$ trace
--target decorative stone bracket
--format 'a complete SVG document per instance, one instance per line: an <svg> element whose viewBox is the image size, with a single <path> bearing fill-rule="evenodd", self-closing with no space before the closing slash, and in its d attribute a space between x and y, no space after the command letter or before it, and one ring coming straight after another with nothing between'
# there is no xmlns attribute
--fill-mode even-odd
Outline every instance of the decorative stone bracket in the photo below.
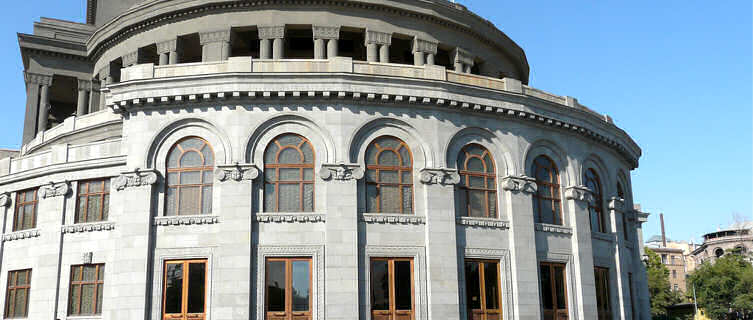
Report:
<svg viewBox="0 0 753 320"><path fill-rule="evenodd" d="M537 192L537 185L534 179L524 175L519 176L507 176L502 179L502 189L516 193L519 192L526 194L532 194Z"/></svg>
<svg viewBox="0 0 753 320"><path fill-rule="evenodd" d="M50 185L41 186L39 190L39 198L43 199L67 195L70 189L70 185L68 181L58 183L50 182Z"/></svg>
<svg viewBox="0 0 753 320"><path fill-rule="evenodd" d="M1 193L0 196L0 207L8 207L11 205L12 201L11 197L9 193Z"/></svg>
<svg viewBox="0 0 753 320"><path fill-rule="evenodd" d="M623 212L624 210L624 206L625 202L624 199L617 197L612 197L610 200L608 205L610 210L613 210L617 212Z"/></svg>
<svg viewBox="0 0 753 320"><path fill-rule="evenodd" d="M339 39L340 30L340 26L320 26L314 25L316 26L312 26L313 36L314 39Z"/></svg>
<svg viewBox="0 0 753 320"><path fill-rule="evenodd" d="M320 176L323 180L333 180L340 181L357 180L363 178L364 174L364 170L360 166L356 164L350 164L341 163L337 164L322 164L319 172Z"/></svg>
<svg viewBox="0 0 753 320"><path fill-rule="evenodd" d="M215 171L215 176L218 181L222 182L231 180L236 181L251 181L259 177L260 173L259 169L252 164L241 164L237 163L233 165L218 165Z"/></svg>
<svg viewBox="0 0 753 320"><path fill-rule="evenodd" d="M452 185L460 183L460 176L456 169L442 168L425 168L420 171L420 181L425 184L431 184Z"/></svg>
<svg viewBox="0 0 753 320"><path fill-rule="evenodd" d="M137 168L132 172L124 172L119 176L113 180L112 185L115 189L119 191L132 187L149 186L154 184L157 182L159 175L156 170L149 170L141 171Z"/></svg>
<svg viewBox="0 0 753 320"><path fill-rule="evenodd" d="M565 195L566 199L571 200L586 202L586 203L591 204L595 201L593 194L591 190L585 186L572 186L565 189Z"/></svg>
<svg viewBox="0 0 753 320"><path fill-rule="evenodd" d="M258 35L259 39L280 39L284 38L285 32L285 25L281 26L258 26Z"/></svg>

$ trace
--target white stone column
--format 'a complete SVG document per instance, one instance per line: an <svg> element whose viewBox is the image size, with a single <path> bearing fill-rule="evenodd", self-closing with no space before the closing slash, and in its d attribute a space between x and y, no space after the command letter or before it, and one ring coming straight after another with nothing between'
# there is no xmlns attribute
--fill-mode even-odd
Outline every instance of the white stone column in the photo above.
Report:
<svg viewBox="0 0 753 320"><path fill-rule="evenodd" d="M99 103L99 110L104 109L106 105L106 96L102 89L106 88L113 81L111 73L111 68L109 64L108 64L100 70L99 75L100 82Z"/></svg>
<svg viewBox="0 0 753 320"><path fill-rule="evenodd" d="M91 80L86 80L78 79L78 88L77 107L77 111L76 116L82 116L87 114L88 108L88 99L90 94L91 88Z"/></svg>
<svg viewBox="0 0 753 320"><path fill-rule="evenodd" d="M368 43L366 44L367 56L367 61L370 62L377 62L379 57L378 46L376 43Z"/></svg>
<svg viewBox="0 0 753 320"><path fill-rule="evenodd" d="M473 56L467 51L461 48L456 47L452 54L452 59L454 67L456 72L463 73L470 73L471 68L474 64Z"/></svg>
<svg viewBox="0 0 753 320"><path fill-rule="evenodd" d="M392 33L387 33L369 30L367 29L365 33L365 45L367 48L367 60L370 62L376 62L377 60L375 51L378 49L378 56L379 62L385 63L389 63L389 48L391 44Z"/></svg>
<svg viewBox="0 0 753 320"><path fill-rule="evenodd" d="M98 111L98 106L100 91L100 81L96 80L97 79L93 79L90 81L91 85L91 89L89 93L88 105L88 109L87 113L91 113L97 111Z"/></svg>
<svg viewBox="0 0 753 320"><path fill-rule="evenodd" d="M339 49L338 40L340 39L328 39L327 42L327 58L330 59L337 57L339 54Z"/></svg>
<svg viewBox="0 0 753 320"><path fill-rule="evenodd" d="M202 62L215 61L223 61L228 59L230 53L231 29L222 29L220 30L208 31L200 33L200 43L202 47Z"/></svg>
<svg viewBox="0 0 753 320"><path fill-rule="evenodd" d="M13 201L12 194L6 192L4 193L0 193L0 213L2 214L0 222L0 266L4 266L3 261L4 242L1 235L8 233L12 228L13 219L13 215L15 208ZM0 272L4 272L8 270L0 269Z"/></svg>
<svg viewBox="0 0 753 320"><path fill-rule="evenodd" d="M50 76L49 81L40 84L41 88L40 93L40 98L39 102L37 128L37 133L41 133L45 131L48 121L50 104L49 106L49 90L51 86L52 82L52 76Z"/></svg>
<svg viewBox="0 0 753 320"><path fill-rule="evenodd" d="M24 76L26 84L27 94L25 119L24 120L23 143L25 143L33 139L36 135L39 122L40 102L41 86L44 85L50 86L52 82L52 76L48 75L26 72L25 71Z"/></svg>
<svg viewBox="0 0 753 320"><path fill-rule="evenodd" d="M593 250L593 245L590 227L589 204L595 201L591 190L584 186L572 186L565 189L567 211L570 215L570 219L573 230L572 245L574 278L572 280L574 291L571 295L575 297L576 305L569 304L570 309L578 316L578 319L597 319L596 293L594 273Z"/></svg>
<svg viewBox="0 0 753 320"><path fill-rule="evenodd" d="M425 63L430 65L434 65L434 56L437 52L437 48L438 44L435 42L419 39L418 37L414 37L412 44L412 50L414 57L414 65L419 66L423 66ZM432 56L429 62L428 56Z"/></svg>
<svg viewBox="0 0 753 320"><path fill-rule="evenodd" d="M158 55L159 53L159 65L177 64L177 39L172 39L166 41L160 42L156 44L157 50Z"/></svg>
<svg viewBox="0 0 753 320"><path fill-rule="evenodd" d="M326 181L326 199L330 199L327 204L325 261L332 263L325 263L325 308L326 312L325 319L339 319L343 320L352 319L359 314L358 259L358 218L357 195L357 180L362 178L364 173L362 168L356 164L322 164L319 172L320 178Z"/></svg>
<svg viewBox="0 0 753 320"><path fill-rule="evenodd" d="M426 217L425 231L428 304L428 319L458 319L460 313L458 267L458 250L457 246L454 197L454 185L460 182L460 177L456 170L443 168L426 168L420 171L420 180L423 185L423 198L426 204L424 213Z"/></svg>
<svg viewBox="0 0 753 320"><path fill-rule="evenodd" d="M326 50L325 40L323 39L314 39L314 59L325 59L326 55Z"/></svg>
<svg viewBox="0 0 753 320"><path fill-rule="evenodd" d="M516 319L541 319L538 271L539 270L536 246L535 230L533 209L532 194L536 192L537 187L534 179L524 176L507 176L501 179L502 188L505 192L501 208L503 208L510 222L509 236L510 242L509 246L511 261L512 294L514 303L513 310Z"/></svg>
<svg viewBox="0 0 753 320"><path fill-rule="evenodd" d="M261 43L262 59L284 59L284 47L285 25L278 25L276 26L259 26L258 31L259 39L261 39ZM271 41L271 57L269 54L269 44Z"/></svg>
<svg viewBox="0 0 753 320"><path fill-rule="evenodd" d="M271 59L271 43L270 39L260 39L260 59Z"/></svg>
<svg viewBox="0 0 753 320"><path fill-rule="evenodd" d="M315 43L315 59L325 59L325 45L326 47L326 58L330 59L336 57L338 54L337 40L339 39L340 27L338 26L312 26L313 36Z"/></svg>

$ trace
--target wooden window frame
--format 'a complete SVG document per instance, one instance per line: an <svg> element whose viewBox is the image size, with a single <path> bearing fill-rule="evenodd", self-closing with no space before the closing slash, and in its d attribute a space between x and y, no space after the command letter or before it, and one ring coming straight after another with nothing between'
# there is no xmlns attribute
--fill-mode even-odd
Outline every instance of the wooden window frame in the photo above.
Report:
<svg viewBox="0 0 753 320"><path fill-rule="evenodd" d="M584 174L584 183L587 187L591 182L596 186L596 190L592 190L594 198L594 202L589 202L588 208L589 210L589 221L591 221L590 217L590 215L595 213L597 215L598 225L598 229L594 231L594 227L591 222L591 231L594 232L606 233L607 231L606 223L604 215L604 210L602 192L602 186L600 177L594 169L588 168Z"/></svg>
<svg viewBox="0 0 753 320"><path fill-rule="evenodd" d="M98 295L99 285L102 285L102 290L104 290L104 271L102 279L100 279L100 269L104 268L106 264L83 264L81 265L77 265L71 266L70 283L68 300L69 298L68 307L68 316L92 316L101 314L101 310L97 312ZM83 285L93 285L94 287L92 302L92 307L93 313L89 314L85 314L81 313L83 297ZM83 280L83 274L85 266L95 266L95 280ZM78 288L78 311L71 310L71 304L70 302L73 296L73 293L76 287ZM78 280L74 279L74 274L73 270L78 268L80 277Z"/></svg>
<svg viewBox="0 0 753 320"><path fill-rule="evenodd" d="M277 319L283 318L287 320L301 320L304 316L308 320L313 319L313 261L312 257L267 257L265 261L265 267L264 312L265 319L269 319L273 317ZM293 311L292 279L292 263L296 261L305 261L309 263L309 311ZM269 311L269 295L267 291L267 287L269 283L269 266L270 262L285 262L285 312Z"/></svg>
<svg viewBox="0 0 753 320"><path fill-rule="evenodd" d="M598 267L594 267L595 279L596 286L597 308L597 319L602 320L611 320L612 318L611 294L610 277L608 268ZM599 292L599 282L602 282L603 287L600 288L605 292ZM603 304L603 308L599 304L600 300Z"/></svg>
<svg viewBox="0 0 753 320"><path fill-rule="evenodd" d="M415 274L414 276L415 268L414 259L410 257L371 257L369 261L370 274L372 274L371 265L373 261L386 261L388 265L389 297L389 306L388 310L374 310L374 306L370 302L371 308L370 313L371 319L375 319L376 316L388 316L392 319L397 319L397 315L405 315L408 311L411 320L415 319L416 313L416 303ZM410 274L411 296L412 302L410 311L396 309L395 272L395 261L406 261L410 262ZM369 301L373 301L373 292L374 288L370 284ZM371 278L367 280L371 283Z"/></svg>
<svg viewBox="0 0 753 320"><path fill-rule="evenodd" d="M32 189L27 189L16 192L16 201L14 213L13 228L12 227L13 232L18 231L32 229L36 228L37 219L38 193L38 188L30 188ZM31 227L25 229L23 226L27 218L24 213L19 211L19 209L25 209L27 206L32 206L33 210L32 214L30 218L32 219ZM22 195L24 195L28 192L30 192L34 195L32 200L21 200Z"/></svg>
<svg viewBox="0 0 753 320"><path fill-rule="evenodd" d="M83 180L78 182L76 210L74 220L74 224L83 223L107 221L108 217L104 214L106 209L109 216L109 208L105 208L105 197L109 198L107 202L109 205L110 185L110 178L104 178L100 179ZM92 196L100 196L100 211L97 219L91 221L87 220L88 218L89 201ZM92 183L101 183L102 191L98 192L89 192ZM84 212L80 212L81 206L81 201L84 200ZM86 186L86 191L83 190L84 183Z"/></svg>
<svg viewBox="0 0 753 320"><path fill-rule="evenodd" d="M553 308L551 311L554 319L569 319L569 303L568 294L567 267L565 263L547 262L539 262L539 270L541 270L541 266L545 265L549 267L549 273L552 297L551 296ZM560 297L564 300L565 309L558 309L558 301L556 285L556 267L562 267L563 279L564 297ZM542 310L546 313L547 309L543 309L543 301L542 303ZM542 315L546 320L545 313L543 315ZM543 285L543 283L539 285Z"/></svg>
<svg viewBox="0 0 753 320"><path fill-rule="evenodd" d="M182 188L192 188L199 187L198 208L198 215L207 214L211 214L212 210L211 205L208 213L203 212L204 192L204 187L211 187L211 192L213 192L214 163L216 156L212 147L206 139L194 136L190 136L179 140L169 149L167 156L167 160L177 147L181 152L177 161L177 167L170 169L169 159L165 165L166 169L165 188L165 213L166 217L170 211L168 209L169 201L167 201L167 195L170 189L174 189L175 201L175 205L174 216L189 215L187 214L181 214L181 210L180 201ZM188 167L182 167L180 161L187 152L197 152L202 160L202 166ZM181 184L181 172L199 172L200 179L200 183L196 184ZM196 139L201 141L205 144L199 149L192 149L184 150L180 144L188 140ZM208 164L201 150L206 147L211 152L213 160L211 164ZM171 173L177 174L177 181L174 185L169 183L169 177ZM209 182L204 181L204 172L212 172L212 177Z"/></svg>
<svg viewBox="0 0 753 320"><path fill-rule="evenodd" d="M413 157L411 149L403 140L393 136L380 136L372 141L367 147L367 156L369 148L377 148L378 150L374 155L374 162L377 164L369 164L369 159L365 159L366 167L366 175L368 175L370 170L374 170L374 175L375 181L371 181L367 178L365 179L366 187L366 201L369 201L369 185L375 186L376 194L374 195L376 203L376 211L372 213L389 213L412 214L415 212L415 194L413 186ZM399 202L400 212L383 212L381 206L381 186L386 186L397 187L399 192ZM400 165L396 166L387 166L379 164L379 155L387 150L395 153L398 157ZM380 171L393 171L397 173L398 179L398 183L380 182ZM397 148L382 148L377 142L383 138L391 138L400 143ZM411 192L411 197L410 201L411 205L410 212L405 212L403 188L410 188ZM405 148L409 156L409 162L410 166L402 166L403 159L399 151L401 148ZM403 181L403 173L409 173L410 178L409 181Z"/></svg>
<svg viewBox="0 0 753 320"><path fill-rule="evenodd" d="M274 138L268 145L276 144L278 149L274 157L275 163L264 162L264 170L274 170L275 174L275 181L268 181L265 174L263 183L264 187L268 184L274 185L275 190L274 194L275 202L275 208L266 208L266 201L263 202L265 212L280 212L280 185L297 184L298 186L299 197L298 212L306 212L304 203L305 185L311 185L312 191L312 208L311 212L315 211L316 205L316 185L315 187L316 173L315 167L316 159L316 153L313 145L308 139L301 135L294 133L284 133ZM302 161L300 164L279 164L279 158L280 154L283 150L291 147L300 153ZM280 169L299 169L299 174L300 180L280 180ZM287 135L294 135L300 138L301 142L297 145L283 145L279 142L280 138ZM305 155L301 148L307 143L312 152L312 158L310 163L306 163ZM312 180L305 180L305 169L312 169ZM269 146L264 150L264 158L266 161L266 156Z"/></svg>
<svg viewBox="0 0 753 320"><path fill-rule="evenodd" d="M20 270L13 270L8 272L7 288L6 293L5 304L4 317L8 319L19 318L24 318L28 317L29 299L31 289L32 269L24 269ZM26 290L24 309L24 314L20 317L15 316L15 301L11 301L11 292L13 292L15 298L19 290ZM26 285L17 285L19 275L22 273L26 273ZM15 278L14 285L11 285L11 280Z"/></svg>
<svg viewBox="0 0 753 320"><path fill-rule="evenodd" d="M537 191L532 195L533 199L536 203L536 209L535 216L537 220L536 223L544 223L542 202L551 202L552 212L553 215L552 220L554 225L564 225L564 216L562 209L560 191L561 188L558 168L552 159L544 155L540 155L533 159L532 173L537 185ZM539 168L538 159L540 158L546 159L548 166L544 168L548 169L550 181L539 180L537 172ZM551 196L547 197L542 195L540 191L547 187L550 191Z"/></svg>
<svg viewBox="0 0 753 320"><path fill-rule="evenodd" d="M466 263L477 263L479 266L479 287L481 300L480 304L482 309L474 310L470 308L470 302L466 300L467 312L467 317L469 320L474 319L473 314L481 314L480 320L485 320L489 319L491 313L499 315L499 319L504 319L502 300L501 279L500 264L500 260L478 259L465 259L464 268ZM485 272L484 265L486 264L494 264L497 275L497 281L498 303L499 309L488 309L487 304L486 289ZM468 283L467 274L466 277L466 297L467 293Z"/></svg>
<svg viewBox="0 0 753 320"><path fill-rule="evenodd" d="M205 320L207 317L207 309L209 293L209 289L207 285L209 280L208 277L209 272L208 267L208 259L188 259L184 260L165 260L163 264L162 287L162 315L161 319L166 320ZM203 313L188 313L189 274L189 268L190 264L199 264L204 263L204 269L205 273L204 278L204 299ZM183 266L181 301L181 313L177 314L170 314L166 313L167 289L167 264L182 264Z"/></svg>
<svg viewBox="0 0 753 320"><path fill-rule="evenodd" d="M465 160L463 164L458 163L458 168L462 183L458 187L460 191L465 193L465 209L464 216L471 217L471 206L470 195L472 191L480 191L484 193L484 217L489 218L498 218L499 207L497 201L498 198L496 185L497 185L496 169L493 158L489 150L478 144L470 144L463 147L461 151L465 153ZM479 159L482 163L484 168L484 172L472 171L468 170L468 163L472 158ZM484 181L484 187L470 187L470 181L471 177L481 177ZM481 148L483 151L481 155L470 154L467 149L473 146ZM495 209L493 213L489 207L490 196L495 204ZM488 157L492 167L491 172L487 172L486 157ZM489 183L489 178L492 182L490 187Z"/></svg>

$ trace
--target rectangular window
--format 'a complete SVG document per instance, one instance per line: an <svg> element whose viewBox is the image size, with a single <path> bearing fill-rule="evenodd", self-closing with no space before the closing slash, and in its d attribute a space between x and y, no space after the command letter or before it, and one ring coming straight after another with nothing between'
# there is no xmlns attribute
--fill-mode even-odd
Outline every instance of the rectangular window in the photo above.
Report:
<svg viewBox="0 0 753 320"><path fill-rule="evenodd" d="M102 306L104 279L104 264L90 264L86 265L77 265L71 267L71 276L68 309L68 315L75 316L100 315L102 311Z"/></svg>
<svg viewBox="0 0 753 320"><path fill-rule="evenodd" d="M371 258L370 265L371 311L373 320L394 320L413 319L414 315L414 297L413 258Z"/></svg>
<svg viewBox="0 0 753 320"><path fill-rule="evenodd" d="M502 320L500 280L499 273L499 263L496 261L480 260L465 260L465 267L466 300L468 320Z"/></svg>
<svg viewBox="0 0 753 320"><path fill-rule="evenodd" d="M596 285L597 303L597 312L599 320L603 319L605 320L612 319L611 302L610 297L609 274L609 269L598 267L594 267Z"/></svg>
<svg viewBox="0 0 753 320"><path fill-rule="evenodd" d="M102 221L106 221L108 217L109 207L109 201L110 179L106 179L83 181L79 182L77 199L78 203L75 218L75 223L81 223Z"/></svg>
<svg viewBox="0 0 753 320"><path fill-rule="evenodd" d="M204 320L206 317L206 287L207 259L197 259L195 260L182 260L166 261L164 266L163 299L163 320L181 319Z"/></svg>
<svg viewBox="0 0 753 320"><path fill-rule="evenodd" d="M16 197L16 203L14 217L13 231L32 229L36 227L37 196L37 188L22 191L18 191Z"/></svg>
<svg viewBox="0 0 753 320"><path fill-rule="evenodd" d="M540 265L540 278L543 313L543 320L565 320L569 317L567 297L566 278L566 264L542 262Z"/></svg>
<svg viewBox="0 0 753 320"><path fill-rule="evenodd" d="M28 316L29 297L31 282L31 269L11 271L8 274L8 281L5 305L5 318L24 318Z"/></svg>
<svg viewBox="0 0 753 320"><path fill-rule="evenodd" d="M265 301L266 319L271 320L308 320L312 319L312 268L311 258L268 258L266 261L266 294Z"/></svg>

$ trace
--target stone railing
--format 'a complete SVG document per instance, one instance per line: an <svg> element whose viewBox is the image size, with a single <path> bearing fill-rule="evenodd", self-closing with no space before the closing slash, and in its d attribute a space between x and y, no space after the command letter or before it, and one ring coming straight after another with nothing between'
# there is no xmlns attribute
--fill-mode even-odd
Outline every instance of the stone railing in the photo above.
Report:
<svg viewBox="0 0 753 320"><path fill-rule="evenodd" d="M557 104L580 109L596 115L610 123L611 119L579 104L575 98L556 95L522 84L519 80L507 78L501 79L449 70L442 66L432 65L417 66L402 64L355 61L347 57L337 57L329 59L284 59L280 60L254 59L250 57L231 57L225 61L190 63L159 66L152 64L141 64L122 69L121 74L121 82L147 79L227 73L347 73L434 80L445 81L465 85L520 94Z"/></svg>
<svg viewBox="0 0 753 320"><path fill-rule="evenodd" d="M100 159L121 156L121 139L115 139L75 145L59 144L52 145L50 149L23 156L16 158L8 158L0 159L0 176L4 176L19 173L33 169L40 168L52 165L69 163L95 159Z"/></svg>
<svg viewBox="0 0 753 320"><path fill-rule="evenodd" d="M121 122L121 116L108 109L99 111L81 116L72 116L65 119L62 123L39 134L21 148L21 154L24 154L35 149L40 146L54 140L76 132L90 129L110 123Z"/></svg>

